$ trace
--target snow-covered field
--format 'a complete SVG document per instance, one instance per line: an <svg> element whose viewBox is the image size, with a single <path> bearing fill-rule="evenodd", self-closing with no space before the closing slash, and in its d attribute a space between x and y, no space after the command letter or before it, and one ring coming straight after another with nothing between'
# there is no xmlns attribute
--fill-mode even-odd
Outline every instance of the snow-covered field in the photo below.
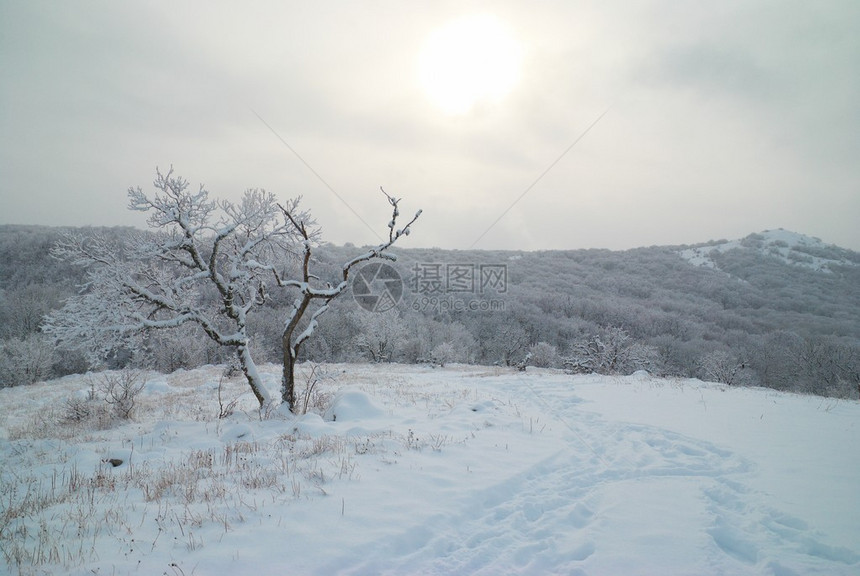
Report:
<svg viewBox="0 0 860 576"><path fill-rule="evenodd" d="M573 376L538 369L520 373L501 368L327 365L312 404L329 410L293 419L275 413L262 420L242 380L225 382L218 402L219 367L147 377L133 420L117 424L90 416L70 421L67 398L86 398L87 378L74 376L45 384L0 390L0 573L97 575L474 574L675 575L860 575L860 403L754 389L737 389L691 380L662 380L639 374L627 377ZM241 395L236 412L218 420L220 408ZM277 388L278 366L263 370L269 386Z"/></svg>

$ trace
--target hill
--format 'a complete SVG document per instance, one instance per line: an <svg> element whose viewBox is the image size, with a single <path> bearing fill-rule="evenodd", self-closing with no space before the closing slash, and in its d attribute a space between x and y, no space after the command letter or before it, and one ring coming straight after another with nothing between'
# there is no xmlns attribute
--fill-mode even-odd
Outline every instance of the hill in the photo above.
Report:
<svg viewBox="0 0 860 576"><path fill-rule="evenodd" d="M399 248L393 269L402 283L395 308L385 314L369 314L349 295L335 302L304 351L305 359L324 361L454 362L513 365L527 360L534 365L586 371L628 373L644 368L655 374L702 378L726 383L756 385L842 397L857 397L860 377L860 254L793 232L775 229L734 241L719 241L690 246L649 247L623 251L589 250L527 252L513 251L464 251ZM43 314L56 307L83 281L82 272L48 258L47 250L61 232L54 228L0 227L0 338L6 342L0 357L0 383L6 385L84 370L83 360L71 351L39 349L38 325ZM116 358L141 366L167 371L228 360L228 356L192 331L152 338L145 350L130 351ZM268 309L252 318L259 361L279 360L281 318L295 297L287 292L273 292ZM316 274L337 281L340 264L363 249L325 244L317 251ZM22 358L35 347L43 361L24 374L10 369L28 364ZM128 230L118 228L101 230L121 238ZM367 284L362 290L386 288Z"/></svg>
<svg viewBox="0 0 860 576"><path fill-rule="evenodd" d="M758 234L752 234L741 240L716 242L680 250L680 255L693 264L719 269L718 261L711 256L734 250L748 251L779 259L784 263L822 272L832 272L834 268L860 265L857 253L831 245L824 244L820 239L781 229L767 230Z"/></svg>
<svg viewBox="0 0 860 576"><path fill-rule="evenodd" d="M782 389L804 390L821 394L856 395L860 377L860 255L793 232L774 231L754 234L735 242L719 241L693 246L650 247L624 251L592 250L528 252L483 251L399 250L398 270L413 285L417 271L433 263L454 267L504 266L508 277L504 295L444 292L436 296L437 305L415 306L427 302L424 294L407 294L407 304L442 322L462 324L479 340L478 361L495 362L516 345L514 337L521 328L525 343L513 356L543 341L563 357L574 354L601 337L606 344L609 327L621 328L628 337L627 345L638 343L649 348L638 351L639 360L624 368L628 373L643 367L657 373L699 377L731 383L755 383ZM454 303L502 299L504 320L478 306L477 311ZM339 260L345 257L349 250L332 248Z"/></svg>

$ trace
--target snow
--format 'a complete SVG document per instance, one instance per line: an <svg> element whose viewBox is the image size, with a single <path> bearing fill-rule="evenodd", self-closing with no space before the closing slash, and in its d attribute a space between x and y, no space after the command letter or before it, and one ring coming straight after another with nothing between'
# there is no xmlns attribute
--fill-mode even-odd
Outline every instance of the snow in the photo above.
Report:
<svg viewBox="0 0 860 576"><path fill-rule="evenodd" d="M262 418L241 378L222 383L223 401L240 397L235 414L219 421L217 391L222 369L209 367L167 375L150 374L134 420L105 429L75 424L54 425L65 400L89 388L84 377L69 377L49 383L0 390L0 573L224 575L341 574L676 574L851 575L860 573L860 451L860 403L685 380L658 379L641 372L628 377L570 376L554 371L457 366L329 365L316 387L315 414ZM277 386L279 366L259 367L266 385ZM310 371L301 366L298 382Z"/></svg>
<svg viewBox="0 0 860 576"><path fill-rule="evenodd" d="M845 258L837 247L826 244L817 238L779 228L775 230L767 230L742 240L724 241L680 250L679 255L695 266L719 268L711 256L714 251L721 253L734 249L744 249L753 246L760 254L776 258L787 264L826 273L832 272L830 265L850 266L854 264ZM835 249L833 253L838 258L827 258L808 254L807 249L816 249L820 252Z"/></svg>
<svg viewBox="0 0 860 576"><path fill-rule="evenodd" d="M382 408L376 405L374 401L364 392L360 390L348 390L343 392L338 393L330 407L325 411L324 419L328 421L358 421L379 418L385 413Z"/></svg>

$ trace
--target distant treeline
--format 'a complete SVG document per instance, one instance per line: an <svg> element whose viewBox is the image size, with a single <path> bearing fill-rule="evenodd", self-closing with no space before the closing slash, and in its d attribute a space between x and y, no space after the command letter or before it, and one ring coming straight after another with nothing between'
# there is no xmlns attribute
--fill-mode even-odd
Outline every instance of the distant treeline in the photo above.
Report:
<svg viewBox="0 0 860 576"><path fill-rule="evenodd" d="M335 301L302 352L304 359L319 362L449 362L553 367L576 371L623 373L643 369L665 376L699 377L735 385L756 385L836 397L857 398L860 385L860 255L840 248L817 247L814 256L827 258L829 249L845 263L820 272L756 251L754 235L739 248L710 254L718 269L694 266L679 256L680 247L653 247L622 251L594 250L524 252L510 251L463 251L396 248L398 259L385 274L362 274L361 295L382 295L371 312L367 297L358 302L348 295ZM45 227L0 226L0 387L24 384L93 368L78 351L57 348L40 330L42 318L82 286L85 271L50 258L49 250L65 230ZM103 362L107 366L131 365L165 371L230 361L230 351L215 347L191 325L169 332L152 333L141 350L117 350ZM257 361L281 361L281 322L296 293L272 291L270 304L251 318ZM324 245L318 249L320 276L338 280L339 265L362 250L357 247ZM129 228L98 229L122 239Z"/></svg>

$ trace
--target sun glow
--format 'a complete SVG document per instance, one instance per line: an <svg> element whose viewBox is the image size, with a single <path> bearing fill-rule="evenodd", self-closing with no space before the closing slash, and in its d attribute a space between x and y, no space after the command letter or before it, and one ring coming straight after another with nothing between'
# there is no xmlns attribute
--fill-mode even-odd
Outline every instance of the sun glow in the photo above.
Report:
<svg viewBox="0 0 860 576"><path fill-rule="evenodd" d="M454 21L433 32L426 42L419 60L419 77L422 88L430 100L445 112L451 114L466 114L477 105L485 102L498 103L512 90L519 80L522 49L512 33L497 19L491 16L467 16Z"/></svg>

